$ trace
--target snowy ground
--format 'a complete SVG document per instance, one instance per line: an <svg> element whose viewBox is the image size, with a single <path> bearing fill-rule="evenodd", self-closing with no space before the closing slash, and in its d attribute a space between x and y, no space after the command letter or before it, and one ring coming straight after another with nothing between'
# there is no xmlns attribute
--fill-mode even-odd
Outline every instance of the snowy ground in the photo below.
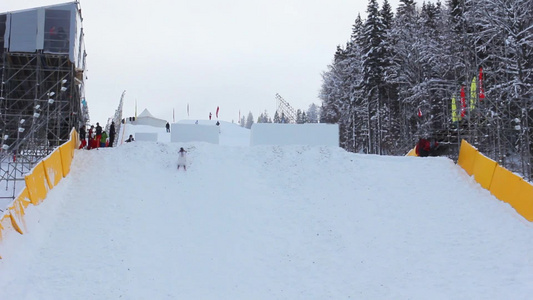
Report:
<svg viewBox="0 0 533 300"><path fill-rule="evenodd" d="M22 236L15 233L5 237L0 264L0 299L530 299L533 294L533 225L521 217L508 205L494 198L451 161L443 158L391 157L353 154L334 147L284 146L243 146L248 131L225 122L220 131L233 137L220 145L200 143L182 144L137 142L125 144L117 148L76 152L70 175L51 191L45 202L27 212L28 233ZM187 172L176 170L177 152L183 145L189 152ZM137 128L129 127L125 132L134 132Z"/></svg>

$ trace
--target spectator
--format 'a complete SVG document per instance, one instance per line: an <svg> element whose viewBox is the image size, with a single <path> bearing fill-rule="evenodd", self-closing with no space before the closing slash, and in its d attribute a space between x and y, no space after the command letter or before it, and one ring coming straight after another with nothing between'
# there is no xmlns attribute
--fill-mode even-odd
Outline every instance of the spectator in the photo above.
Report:
<svg viewBox="0 0 533 300"><path fill-rule="evenodd" d="M94 147L93 143L94 133L94 127L92 124L91 126L88 133L88 144L87 149L89 150L93 147Z"/></svg>
<svg viewBox="0 0 533 300"><path fill-rule="evenodd" d="M97 121L96 126L97 124L95 132L96 136L96 148L99 148L100 141L102 136L102 128L99 124Z"/></svg>
<svg viewBox="0 0 533 300"><path fill-rule="evenodd" d="M86 136L86 130L84 124L80 129L79 133L80 143L79 149L83 149L87 145Z"/></svg>
<svg viewBox="0 0 533 300"><path fill-rule="evenodd" d="M106 147L107 140L108 136L106 132L107 131L103 131L101 137L100 141L99 139L100 147Z"/></svg>
<svg viewBox="0 0 533 300"><path fill-rule="evenodd" d="M415 151L417 155L418 156L422 157L426 157L429 156L430 150L430 142L426 139L422 138L421 137L416 145Z"/></svg>
<svg viewBox="0 0 533 300"><path fill-rule="evenodd" d="M127 142L132 142L136 140L134 138L131 134L128 139L124 141Z"/></svg>
<svg viewBox="0 0 533 300"><path fill-rule="evenodd" d="M437 156L442 153L443 148L441 148L439 143L437 141L433 140L431 142L427 139L421 137L416 145L415 149L416 155L422 157L433 156Z"/></svg>
<svg viewBox="0 0 533 300"><path fill-rule="evenodd" d="M166 132L170 132L170 124L167 122L165 126L166 128Z"/></svg>
<svg viewBox="0 0 533 300"><path fill-rule="evenodd" d="M109 147L113 147L113 145L115 138L116 131L115 130L115 124L113 120L112 122L109 129Z"/></svg>

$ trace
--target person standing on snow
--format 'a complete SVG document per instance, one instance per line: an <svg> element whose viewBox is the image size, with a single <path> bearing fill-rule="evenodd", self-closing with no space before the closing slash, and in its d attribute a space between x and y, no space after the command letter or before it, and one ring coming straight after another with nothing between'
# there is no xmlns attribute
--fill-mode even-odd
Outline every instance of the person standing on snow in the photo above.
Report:
<svg viewBox="0 0 533 300"><path fill-rule="evenodd" d="M89 150L93 148L94 147L93 143L94 135L94 127L92 124L88 132L88 142L87 149Z"/></svg>
<svg viewBox="0 0 533 300"><path fill-rule="evenodd" d="M109 147L113 147L113 145L115 137L116 132L115 128L115 124L113 120L112 122L109 129Z"/></svg>
<svg viewBox="0 0 533 300"><path fill-rule="evenodd" d="M87 144L86 137L86 132L85 125L82 125L79 132L80 144L79 149L83 149Z"/></svg>
<svg viewBox="0 0 533 300"><path fill-rule="evenodd" d="M165 128L166 126L166 132L170 132L170 125L167 121Z"/></svg>
<svg viewBox="0 0 533 300"><path fill-rule="evenodd" d="M100 141L102 137L102 128L97 121L96 126L96 131L95 129L96 138L96 148L98 149L100 145Z"/></svg>
<svg viewBox="0 0 533 300"><path fill-rule="evenodd" d="M100 142L99 140L100 146L101 147L106 147L108 135L107 135L106 131L103 131L101 137Z"/></svg>
<svg viewBox="0 0 533 300"><path fill-rule="evenodd" d="M180 166L184 166L183 167L186 172L186 152L182 146L179 151L178 161L177 168L179 171L180 167Z"/></svg>

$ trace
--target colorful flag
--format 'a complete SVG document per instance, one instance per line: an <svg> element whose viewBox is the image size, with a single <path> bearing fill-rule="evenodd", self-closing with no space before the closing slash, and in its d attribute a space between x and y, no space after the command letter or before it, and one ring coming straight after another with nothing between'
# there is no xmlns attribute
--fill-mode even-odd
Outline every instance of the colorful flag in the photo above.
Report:
<svg viewBox="0 0 533 300"><path fill-rule="evenodd" d="M483 81L483 76L482 67L480 67L479 72L479 97L480 103L485 97L482 81Z"/></svg>
<svg viewBox="0 0 533 300"><path fill-rule="evenodd" d="M465 94L465 89L463 85L461 88L460 96L461 98L461 118L465 117L466 111L466 106L467 108Z"/></svg>
<svg viewBox="0 0 533 300"><path fill-rule="evenodd" d="M219 110L219 106L217 106L216 115L217 120L218 118Z"/></svg>
<svg viewBox="0 0 533 300"><path fill-rule="evenodd" d="M455 95L453 95L451 101L452 99L451 107L452 105L452 122L458 122L459 120L459 118L457 112L457 107Z"/></svg>
<svg viewBox="0 0 533 300"><path fill-rule="evenodd" d="M470 92L470 110L476 109L475 108L475 104L477 93L476 76L474 76L471 83Z"/></svg>

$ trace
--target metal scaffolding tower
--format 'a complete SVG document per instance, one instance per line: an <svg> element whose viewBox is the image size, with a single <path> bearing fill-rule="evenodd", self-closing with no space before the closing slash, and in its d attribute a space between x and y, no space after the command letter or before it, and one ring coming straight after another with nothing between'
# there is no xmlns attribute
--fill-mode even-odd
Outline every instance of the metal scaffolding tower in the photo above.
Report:
<svg viewBox="0 0 533 300"><path fill-rule="evenodd" d="M24 174L43 158L52 152L55 148L68 140L71 129L78 128L88 120L88 109L84 99L85 55L81 23L67 29L71 32L76 31L78 40L74 42L44 35L42 47L37 47L32 51L21 51L13 41L17 41L17 36L21 31L17 31L15 20L27 18L28 13L24 12L0 15L0 163L0 189L5 189L3 198L14 198L18 190L16 182L24 180ZM57 12L78 13L81 20L81 12L78 8L79 3L69 3L57 9L53 7L39 8L46 12L46 22L57 22ZM12 44L4 42L8 35ZM77 59L73 59L74 52L78 52ZM40 26L37 20L34 26ZM42 22L42 28L48 23Z"/></svg>

